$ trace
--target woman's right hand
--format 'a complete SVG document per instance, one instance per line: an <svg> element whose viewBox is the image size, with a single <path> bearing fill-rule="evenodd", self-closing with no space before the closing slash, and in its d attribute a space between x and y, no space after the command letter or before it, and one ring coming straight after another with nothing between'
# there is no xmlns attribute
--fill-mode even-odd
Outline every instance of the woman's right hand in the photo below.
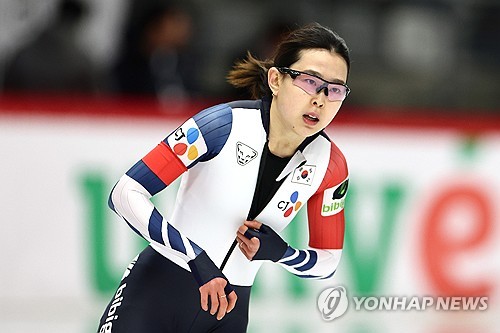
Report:
<svg viewBox="0 0 500 333"><path fill-rule="evenodd" d="M206 283L199 288L201 300L201 306L204 311L208 311L210 308L210 315L217 315L217 320L221 320L225 315L234 309L237 300L237 296L234 290L227 295L225 293L224 289L228 282L224 279L220 277L216 277Z"/></svg>

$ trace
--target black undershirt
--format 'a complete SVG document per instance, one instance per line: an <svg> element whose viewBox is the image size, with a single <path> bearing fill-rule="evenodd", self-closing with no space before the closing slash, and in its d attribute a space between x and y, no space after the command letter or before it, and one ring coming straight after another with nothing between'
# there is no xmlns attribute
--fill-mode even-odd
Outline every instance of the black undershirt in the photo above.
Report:
<svg viewBox="0 0 500 333"><path fill-rule="evenodd" d="M254 194L247 220L254 220L266 206L275 194L283 182L286 177L279 181L275 181L284 168L291 159L291 157L281 158L271 153L268 147L268 141L264 146L260 163L258 176ZM270 111L271 101L269 97L263 97L261 107L261 114L262 124L269 137ZM302 151L307 145L313 141L320 135L325 135L322 131L304 139L297 149L298 151ZM235 240L228 251L220 267L222 271L237 244L237 241ZM264 223L266 221L259 221Z"/></svg>
<svg viewBox="0 0 500 333"><path fill-rule="evenodd" d="M280 174L292 157L281 158L269 151L268 142L266 142L262 153L257 181L251 207L247 219L252 221L262 211L269 202L283 182L286 177L277 182L276 179Z"/></svg>

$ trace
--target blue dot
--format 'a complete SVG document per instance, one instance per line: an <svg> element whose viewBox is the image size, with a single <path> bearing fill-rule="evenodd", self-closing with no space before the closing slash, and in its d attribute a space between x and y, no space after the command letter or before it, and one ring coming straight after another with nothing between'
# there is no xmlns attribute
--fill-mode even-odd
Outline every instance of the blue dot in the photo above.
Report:
<svg viewBox="0 0 500 333"><path fill-rule="evenodd" d="M195 128L191 128L187 131L187 135L186 135L188 143L191 144L195 142L198 139L199 135L199 131Z"/></svg>
<svg viewBox="0 0 500 333"><path fill-rule="evenodd" d="M298 197L298 193L296 190L295 193L294 191L290 197L291 202L294 203L297 201Z"/></svg>

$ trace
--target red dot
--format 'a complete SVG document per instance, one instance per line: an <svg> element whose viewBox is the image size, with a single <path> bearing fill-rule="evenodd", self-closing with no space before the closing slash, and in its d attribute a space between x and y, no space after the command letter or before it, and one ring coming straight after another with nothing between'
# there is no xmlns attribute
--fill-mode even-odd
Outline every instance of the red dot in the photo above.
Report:
<svg viewBox="0 0 500 333"><path fill-rule="evenodd" d="M175 145L173 151L178 155L183 155L187 150L187 145L183 143L179 143Z"/></svg>
<svg viewBox="0 0 500 333"><path fill-rule="evenodd" d="M285 211L284 216L285 217L286 217L290 216L293 210L293 206L289 208Z"/></svg>

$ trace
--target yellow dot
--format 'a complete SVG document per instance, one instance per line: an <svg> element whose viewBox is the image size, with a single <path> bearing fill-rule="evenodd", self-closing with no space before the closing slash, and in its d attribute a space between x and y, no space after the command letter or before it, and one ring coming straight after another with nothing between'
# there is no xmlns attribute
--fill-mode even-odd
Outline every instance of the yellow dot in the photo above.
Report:
<svg viewBox="0 0 500 333"><path fill-rule="evenodd" d="M193 160L197 158L198 156L198 151L196 147L196 146L193 145L189 148L187 157L191 160Z"/></svg>
<svg viewBox="0 0 500 333"><path fill-rule="evenodd" d="M302 203L299 201L295 204L295 211L296 211L300 208Z"/></svg>

